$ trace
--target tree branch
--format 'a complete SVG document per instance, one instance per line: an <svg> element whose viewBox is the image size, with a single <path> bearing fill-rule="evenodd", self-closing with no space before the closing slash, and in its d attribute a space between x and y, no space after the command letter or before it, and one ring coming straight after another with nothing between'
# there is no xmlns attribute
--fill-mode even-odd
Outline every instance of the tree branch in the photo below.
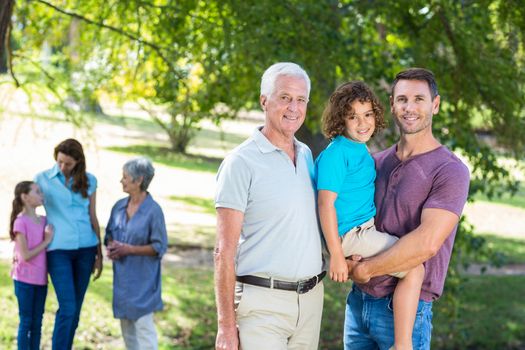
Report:
<svg viewBox="0 0 525 350"><path fill-rule="evenodd" d="M39 63L24 55L19 54L15 53L12 53L12 57L15 57L26 60L30 63L36 67L51 81L55 81L55 78L45 69Z"/></svg>
<svg viewBox="0 0 525 350"><path fill-rule="evenodd" d="M95 21L77 13L71 12L58 7L44 0L32 0L37 2L46 6L50 7L56 11L65 15L79 19L85 22L99 27L104 28L117 33L130 39L138 43L152 48L167 65L171 71L182 78L178 72L172 64L170 60L167 59L163 52L163 50L171 51L169 49L161 47L155 43L145 40L141 38L137 35L127 32L120 28L115 27L104 23Z"/></svg>

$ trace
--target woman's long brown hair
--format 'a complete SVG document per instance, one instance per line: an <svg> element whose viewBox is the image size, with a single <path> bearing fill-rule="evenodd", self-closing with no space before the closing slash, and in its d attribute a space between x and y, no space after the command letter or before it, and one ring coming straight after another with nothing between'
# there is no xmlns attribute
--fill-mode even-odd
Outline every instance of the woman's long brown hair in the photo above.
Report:
<svg viewBox="0 0 525 350"><path fill-rule="evenodd" d="M54 150L54 157L56 161L57 159L58 153L62 153L73 158L77 163L75 167L73 168L72 173L73 178L72 189L75 192L80 192L83 197L85 198L89 197L87 192L89 184L86 172L86 163L84 154L82 146L77 140L73 139L66 139L56 146Z"/></svg>

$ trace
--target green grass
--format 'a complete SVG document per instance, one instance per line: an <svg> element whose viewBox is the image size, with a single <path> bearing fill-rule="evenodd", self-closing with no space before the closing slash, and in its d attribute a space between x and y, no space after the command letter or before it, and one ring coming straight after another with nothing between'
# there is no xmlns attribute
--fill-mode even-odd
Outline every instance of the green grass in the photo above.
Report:
<svg viewBox="0 0 525 350"><path fill-rule="evenodd" d="M459 296L460 308L459 321L453 326L462 336L447 338L451 323L441 311L442 307L438 301L435 305L434 314L433 349L523 349L525 345L525 276L475 276L465 282L463 294ZM213 288L213 271L207 269L191 268L185 269L163 268L163 297L165 304L165 311L156 314L156 322L159 335L159 344L161 349L212 349L214 343L216 328L216 318ZM119 324L112 316L111 301L111 265L106 264L102 279L90 284L83 309L80 324L75 340L75 349L122 349ZM320 349L341 349L345 299L350 286L326 281L325 297ZM14 349L18 319L17 314L17 304L14 296L12 284L8 275L10 264L6 261L0 261L0 296L2 300L0 307L0 349ZM49 349L56 302L54 291L50 288L46 309L43 331L43 345Z"/></svg>
<svg viewBox="0 0 525 350"><path fill-rule="evenodd" d="M181 202L189 206L191 211L203 212L210 214L215 215L215 205L213 199L191 196L170 196L169 199L176 201Z"/></svg>
<svg viewBox="0 0 525 350"><path fill-rule="evenodd" d="M201 224L183 225L172 225L168 229L169 232L168 237L169 244L181 247L191 247L213 249L215 242L215 236L216 230L215 226L205 225ZM182 212L194 212L207 214L215 216L215 209L213 199L193 196L170 196L169 199L183 204Z"/></svg>
<svg viewBox="0 0 525 350"><path fill-rule="evenodd" d="M433 348L444 349L474 349L478 350L501 349L525 349L525 276L476 276L469 279L466 283L460 301L459 321L453 325L439 311L439 301L436 305L434 316ZM452 326L459 336L447 338L447 330Z"/></svg>
<svg viewBox="0 0 525 350"><path fill-rule="evenodd" d="M501 197L494 197L489 199L486 195L477 193L474 197L474 201L481 201L493 203L503 204L515 207L521 208L525 208L525 185L521 184L519 187L517 192L512 196L508 193L504 193Z"/></svg>
<svg viewBox="0 0 525 350"><path fill-rule="evenodd" d="M514 238L504 237L493 234L480 234L479 236L483 237L486 241L487 246L493 251L502 254L504 263L507 264L525 264L525 238ZM476 262L487 262L486 259L481 259Z"/></svg>
<svg viewBox="0 0 525 350"><path fill-rule="evenodd" d="M170 167L183 169L193 171L216 173L222 159L208 157L175 153L167 147L154 145L132 145L134 146L118 147L116 146L107 148L108 150L121 153L139 155L148 157L153 161Z"/></svg>

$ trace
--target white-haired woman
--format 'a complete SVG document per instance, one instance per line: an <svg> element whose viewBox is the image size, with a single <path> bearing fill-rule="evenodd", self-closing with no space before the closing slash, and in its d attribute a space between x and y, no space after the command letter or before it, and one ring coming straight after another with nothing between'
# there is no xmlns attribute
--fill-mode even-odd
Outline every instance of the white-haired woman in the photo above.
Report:
<svg viewBox="0 0 525 350"><path fill-rule="evenodd" d="M164 217L161 207L153 199L147 190L154 175L154 169L150 161L145 158L136 158L125 163L121 182L123 189L129 196L118 201L114 206L107 226L105 239L109 257L113 262L113 310L115 318L120 319L122 333L127 349L157 349L158 345L156 332L153 318L153 313L163 308L161 296L161 259L167 248L167 235Z"/></svg>

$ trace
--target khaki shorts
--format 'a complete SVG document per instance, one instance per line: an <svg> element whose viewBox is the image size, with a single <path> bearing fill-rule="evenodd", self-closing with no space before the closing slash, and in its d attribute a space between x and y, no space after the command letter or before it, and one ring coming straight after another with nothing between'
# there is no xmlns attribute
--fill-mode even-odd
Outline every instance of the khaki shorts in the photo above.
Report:
<svg viewBox="0 0 525 350"><path fill-rule="evenodd" d="M342 246L345 257L349 257L351 255L360 255L365 258L366 258L376 255L385 250L386 250L396 243L399 238L393 235L375 230L374 219L372 218L363 224L353 228L342 237ZM397 272L389 275L399 278L404 278L407 272Z"/></svg>

